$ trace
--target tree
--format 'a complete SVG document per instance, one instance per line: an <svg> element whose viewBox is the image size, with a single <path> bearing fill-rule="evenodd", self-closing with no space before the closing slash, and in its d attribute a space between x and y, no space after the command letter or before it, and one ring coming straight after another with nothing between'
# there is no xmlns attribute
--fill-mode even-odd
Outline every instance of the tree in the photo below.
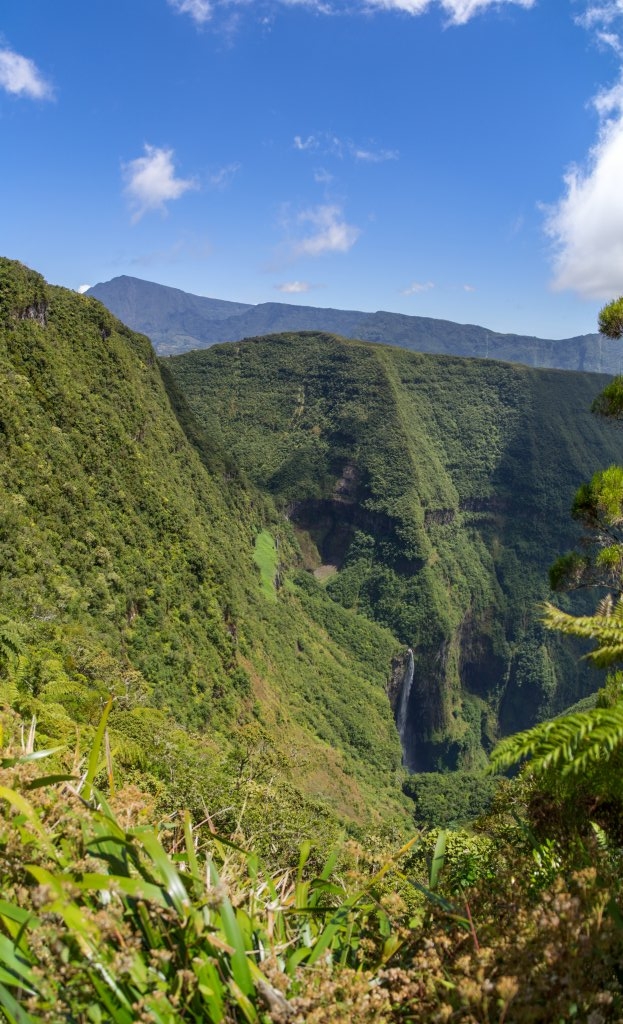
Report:
<svg viewBox="0 0 623 1024"><path fill-rule="evenodd" d="M604 417L618 420L623 418L623 377L619 376L613 380L595 400L592 407L593 412ZM618 339L623 338L623 296L607 305L599 313L599 330L609 338Z"/></svg>
<svg viewBox="0 0 623 1024"><path fill-rule="evenodd" d="M595 474L590 482L582 485L575 496L571 516L582 525L584 532L580 542L581 550L568 553L557 560L550 570L550 584L554 590L573 590L586 587L600 587L619 597L623 594L623 466L614 465ZM610 382L593 403L593 411L606 418L619 419L623 417L623 376L618 376ZM614 339L623 338L623 296L603 308L599 315L599 326L602 333ZM561 628L560 623L564 621L568 625L567 619L552 618L548 610L548 624L552 628ZM606 611L605 605L599 615L601 620Z"/></svg>
<svg viewBox="0 0 623 1024"><path fill-rule="evenodd" d="M623 296L622 296L607 305L600 311L598 323L600 332L610 338L619 339L623 336Z"/></svg>

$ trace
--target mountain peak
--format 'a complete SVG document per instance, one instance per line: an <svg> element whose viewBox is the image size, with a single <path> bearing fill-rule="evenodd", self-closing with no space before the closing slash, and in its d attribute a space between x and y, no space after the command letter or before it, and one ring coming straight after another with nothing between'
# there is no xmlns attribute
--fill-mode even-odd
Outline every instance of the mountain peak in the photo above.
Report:
<svg viewBox="0 0 623 1024"><path fill-rule="evenodd" d="M499 333L477 325L383 311L369 312L297 305L271 301L254 305L194 295L178 289L123 275L95 286L87 293L99 299L116 315L134 329L150 336L159 355L170 355L208 347L213 344L284 332L317 331L333 333L346 337L393 345L424 353L456 355L499 360L539 367L612 373L620 372L621 365L620 345L595 334L560 340Z"/></svg>

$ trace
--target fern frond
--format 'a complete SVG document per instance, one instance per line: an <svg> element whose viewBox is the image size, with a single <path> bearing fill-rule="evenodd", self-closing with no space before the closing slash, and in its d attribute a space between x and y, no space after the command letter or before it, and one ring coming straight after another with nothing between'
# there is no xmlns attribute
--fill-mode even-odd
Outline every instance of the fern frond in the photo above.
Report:
<svg viewBox="0 0 623 1024"><path fill-rule="evenodd" d="M580 712L543 723L501 741L490 756L492 771L502 771L530 757L533 769L540 774L551 768L559 768L562 775L577 774L585 770L592 763L602 759L609 759L616 750L623 746L623 702L610 708L597 708L584 712Z"/></svg>
<svg viewBox="0 0 623 1024"><path fill-rule="evenodd" d="M595 640L597 644L596 648L585 656L599 667L606 667L618 661L623 661L623 598L614 603L606 598L601 601L596 615L588 616L573 616L550 604L546 604L543 620L547 628L578 637Z"/></svg>

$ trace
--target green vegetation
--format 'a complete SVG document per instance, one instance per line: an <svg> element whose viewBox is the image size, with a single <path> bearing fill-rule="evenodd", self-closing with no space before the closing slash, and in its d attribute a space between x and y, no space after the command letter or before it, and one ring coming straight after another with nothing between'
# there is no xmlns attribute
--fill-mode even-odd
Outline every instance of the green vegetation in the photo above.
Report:
<svg viewBox="0 0 623 1024"><path fill-rule="evenodd" d="M508 784L474 832L434 830L412 838L393 851L368 839L366 849L354 843L336 845L327 857L306 840L289 866L268 868L238 832L234 840L194 824L187 812L170 815L157 826L149 822L154 809L135 786L115 792L111 760L107 795L89 788L105 750L104 718L90 749L82 778L70 750L32 751L33 729L25 747L16 716L2 715L0 862L0 1015L10 1024L74 1020L91 1024L142 1022L228 1024L423 1024L430 1021L469 1020L503 1022L617 1021L623 1009L618 967L623 950L619 853L604 830L566 833L549 817L547 834L537 812L539 791L527 781Z"/></svg>
<svg viewBox="0 0 623 1024"><path fill-rule="evenodd" d="M110 693L115 697L108 725L118 785L134 784L153 795L158 815L186 806L198 822L208 812L222 829L234 831L240 821L250 836L261 830L269 853L297 847L315 816L315 832L329 843L341 830L384 829L405 821L407 804L396 776L401 752L385 690L397 642L389 632L353 612L333 624L328 609L334 605L318 585L312 594L293 585L278 589L269 603L254 556L257 535L276 538L284 571L297 559L289 529L233 465L220 436L200 428L166 370L164 382L148 340L129 331L95 300L45 284L39 275L5 259L0 265L0 699L30 720L36 714L41 743L88 743ZM274 808L272 834L265 834L267 805Z"/></svg>
<svg viewBox="0 0 623 1024"><path fill-rule="evenodd" d="M597 686L593 673L577 660L577 649L546 633L538 621L537 602L548 597L547 568L578 536L567 510L578 484L601 462L613 461L618 451L617 439L587 411L603 378L455 358L424 356L322 334L267 336L163 361L205 432L220 439L240 467L294 524L305 568L334 565L340 570L326 579L326 592L335 602L382 625L415 654L415 671L407 759L413 769L482 768L498 732L511 732L577 702Z"/></svg>
<svg viewBox="0 0 623 1024"><path fill-rule="evenodd" d="M404 784L404 791L415 801L414 817L416 824L422 827L455 827L472 822L489 811L493 803L499 784L499 779L482 772L455 771L443 773L430 772L409 775Z"/></svg>
<svg viewBox="0 0 623 1024"><path fill-rule="evenodd" d="M235 433L259 461L238 466L226 416L215 401L198 423L170 367L160 372L148 342L126 330L94 301L53 288L21 266L0 260L0 600L0 1017L9 1024L148 1024L365 1024L617 1022L623 1018L622 674L611 673L594 706L502 742L492 760L501 768L527 756L530 764L513 780L486 778L480 770L413 775L407 782L422 830L407 836L397 737L385 688L395 697L409 660L397 640L418 638L417 665L442 650L444 665L427 711L451 708L430 745L459 744L463 761L482 762L481 739L495 736L495 714L538 695L542 708L578 688L561 685L561 659L529 609L537 545L526 526L559 501L543 488L574 473L521 455L524 444L547 445L557 422L576 469L585 457L578 437L595 438L568 402L584 388L545 380L550 409L531 436L525 407L542 395L540 377L517 371L437 363L314 338L317 378L301 379L288 399L292 367L266 378L281 401L263 413L243 346L233 351L240 383L223 387ZM585 567L616 581L623 480L608 470L580 492L577 518L593 538ZM606 598L592 616L549 607L548 625L597 642L592 661L611 666L622 659L621 603ZM262 426L254 434L238 410L243 395ZM309 570L338 564L325 589ZM538 542L547 545L561 524L545 520ZM501 663L508 669L502 698L494 682ZM474 412L474 383L488 400ZM513 487L521 480L524 505L514 504Z"/></svg>

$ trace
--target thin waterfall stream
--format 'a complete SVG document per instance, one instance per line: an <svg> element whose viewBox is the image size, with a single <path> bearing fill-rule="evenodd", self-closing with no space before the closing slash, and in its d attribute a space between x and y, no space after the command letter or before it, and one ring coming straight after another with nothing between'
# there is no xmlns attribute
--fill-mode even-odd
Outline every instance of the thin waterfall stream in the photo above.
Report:
<svg viewBox="0 0 623 1024"><path fill-rule="evenodd" d="M401 688L400 699L396 721L403 752L403 764L404 762L409 700L414 678L414 662L413 651L409 647L408 654L407 665Z"/></svg>

